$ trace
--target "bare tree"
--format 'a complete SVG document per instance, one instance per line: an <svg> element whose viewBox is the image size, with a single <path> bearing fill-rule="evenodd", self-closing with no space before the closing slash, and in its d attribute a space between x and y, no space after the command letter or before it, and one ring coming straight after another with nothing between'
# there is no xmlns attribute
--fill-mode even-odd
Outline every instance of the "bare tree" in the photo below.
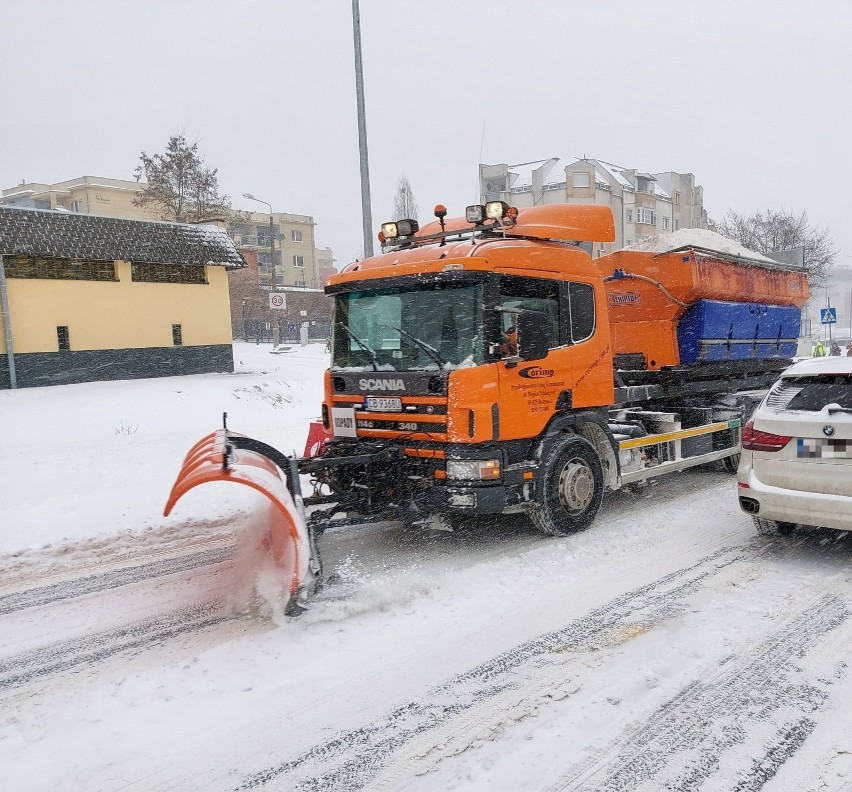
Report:
<svg viewBox="0 0 852 792"><path fill-rule="evenodd" d="M165 153L150 155L143 150L140 156L141 163L134 171L137 182L144 178L146 185L134 199L133 203L138 206L152 206L159 209L164 220L204 220L216 215L230 213L230 202L227 196L219 194L217 170L205 167L204 159L198 154L198 142L190 145L183 135L174 135L169 139Z"/></svg>
<svg viewBox="0 0 852 792"><path fill-rule="evenodd" d="M797 213L781 209L761 211L747 217L730 210L717 225L718 232L752 250L767 255L775 251L804 247L805 263L811 287L823 286L838 253L838 248L827 228L810 224L806 212Z"/></svg>
<svg viewBox="0 0 852 792"><path fill-rule="evenodd" d="M410 183L407 177L401 176L397 183L394 199L393 220L406 219L418 220L418 210Z"/></svg>

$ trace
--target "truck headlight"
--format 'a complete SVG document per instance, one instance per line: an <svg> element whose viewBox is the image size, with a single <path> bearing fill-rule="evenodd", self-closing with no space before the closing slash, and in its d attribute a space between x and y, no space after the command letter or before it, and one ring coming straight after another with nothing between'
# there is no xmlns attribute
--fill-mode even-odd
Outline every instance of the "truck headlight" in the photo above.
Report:
<svg viewBox="0 0 852 792"><path fill-rule="evenodd" d="M472 481L477 480L498 480L501 476L501 465L499 459L479 460L458 460L448 459L446 463L446 471L447 479Z"/></svg>

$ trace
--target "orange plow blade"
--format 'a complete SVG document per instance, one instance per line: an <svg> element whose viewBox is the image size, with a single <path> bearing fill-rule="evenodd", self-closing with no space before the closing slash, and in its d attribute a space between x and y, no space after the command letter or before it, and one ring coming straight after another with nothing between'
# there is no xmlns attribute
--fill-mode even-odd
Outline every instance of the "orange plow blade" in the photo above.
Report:
<svg viewBox="0 0 852 792"><path fill-rule="evenodd" d="M311 543L304 517L296 505L278 466L260 452L236 447L230 440L224 428L202 438L188 453L170 493L164 512L167 517L179 499L190 490L202 484L217 481L229 481L247 486L263 494L269 500L268 529L265 544L276 564L284 573L288 581L289 599L287 606L292 609L302 591L306 591L314 580L314 572L311 560Z"/></svg>

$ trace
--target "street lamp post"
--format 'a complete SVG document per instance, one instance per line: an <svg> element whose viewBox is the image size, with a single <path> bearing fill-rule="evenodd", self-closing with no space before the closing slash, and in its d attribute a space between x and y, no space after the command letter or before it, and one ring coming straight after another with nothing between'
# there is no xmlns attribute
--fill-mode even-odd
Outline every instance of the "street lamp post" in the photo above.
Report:
<svg viewBox="0 0 852 792"><path fill-rule="evenodd" d="M267 202L256 198L252 193L244 193L242 197L267 205L268 205L270 217L269 221L270 245L270 262L272 269L272 283L273 289L277 289L277 281L274 257L274 224L272 206Z"/></svg>
<svg viewBox="0 0 852 792"><path fill-rule="evenodd" d="M244 193L242 197L267 205L269 209L269 226L270 262L272 270L272 286L274 291L277 290L277 280L274 256L274 224L272 207L270 203L257 198L252 193ZM280 339L277 319L271 322L273 335L273 344L274 348L278 348Z"/></svg>

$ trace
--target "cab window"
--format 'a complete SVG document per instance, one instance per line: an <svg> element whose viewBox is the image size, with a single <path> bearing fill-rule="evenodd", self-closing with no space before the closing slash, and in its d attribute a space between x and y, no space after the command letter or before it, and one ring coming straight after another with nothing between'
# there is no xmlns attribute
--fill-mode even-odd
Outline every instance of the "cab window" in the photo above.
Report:
<svg viewBox="0 0 852 792"><path fill-rule="evenodd" d="M508 276L502 276L500 280L500 304L505 310L500 312L500 353L502 357L509 357L517 354L516 314L511 309L536 312L541 315L550 338L549 349L560 346L559 286L556 281Z"/></svg>
<svg viewBox="0 0 852 792"><path fill-rule="evenodd" d="M571 282L568 286L570 318L570 333L572 342L576 343L586 340L593 335L595 327L595 313L594 290L590 284Z"/></svg>

